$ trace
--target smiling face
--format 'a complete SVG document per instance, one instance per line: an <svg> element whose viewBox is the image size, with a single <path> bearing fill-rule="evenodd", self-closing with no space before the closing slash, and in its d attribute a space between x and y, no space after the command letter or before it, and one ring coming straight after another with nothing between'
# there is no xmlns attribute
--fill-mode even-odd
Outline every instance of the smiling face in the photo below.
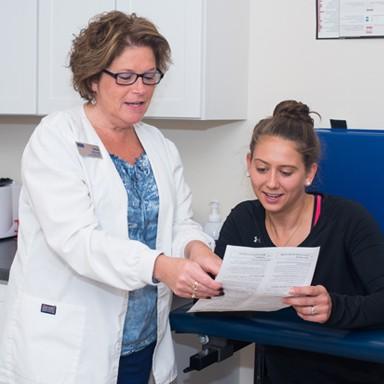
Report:
<svg viewBox="0 0 384 384"><path fill-rule="evenodd" d="M96 107L112 127L129 127L138 122L142 119L149 106L155 89L155 85L144 85L140 77L133 85L118 85L113 77L103 72L98 82L93 83L92 89L95 93ZM156 70L156 62L154 54L150 47L127 47L111 64L107 69L111 72L115 73L122 72L132 72L140 74L147 72Z"/></svg>
<svg viewBox="0 0 384 384"><path fill-rule="evenodd" d="M297 151L295 142L277 136L263 135L257 143L252 154L247 155L248 170L251 180L253 189L257 197L267 212L278 213L294 209L302 200L305 194L305 186L312 181L316 173L317 165L313 164L307 172L303 160L302 155Z"/></svg>

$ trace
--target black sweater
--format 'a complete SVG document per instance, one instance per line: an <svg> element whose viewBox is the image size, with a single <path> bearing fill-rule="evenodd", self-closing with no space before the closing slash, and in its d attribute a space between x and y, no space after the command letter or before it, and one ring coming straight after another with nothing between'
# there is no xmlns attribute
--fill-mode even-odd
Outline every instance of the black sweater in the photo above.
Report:
<svg viewBox="0 0 384 384"><path fill-rule="evenodd" d="M384 238L379 226L368 212L360 205L354 202L333 196L323 196L320 217L308 236L299 246L308 247L321 247L312 285L323 284L330 294L332 302L332 312L326 326L343 329L384 327ZM329 356L315 353L266 346L266 369L271 383L365 383L384 383L384 365ZM233 209L222 227L215 252L223 258L226 245L234 245L252 247L274 247L265 227L265 212L258 200L241 202Z"/></svg>

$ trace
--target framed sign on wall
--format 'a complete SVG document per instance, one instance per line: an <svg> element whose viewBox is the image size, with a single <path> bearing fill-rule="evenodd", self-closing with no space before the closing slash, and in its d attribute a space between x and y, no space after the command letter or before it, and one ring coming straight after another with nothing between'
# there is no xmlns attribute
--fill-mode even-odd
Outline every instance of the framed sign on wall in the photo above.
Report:
<svg viewBox="0 0 384 384"><path fill-rule="evenodd" d="M317 21L316 36L317 39L332 39L355 38L373 38L384 37L384 0L316 0L316 17Z"/></svg>

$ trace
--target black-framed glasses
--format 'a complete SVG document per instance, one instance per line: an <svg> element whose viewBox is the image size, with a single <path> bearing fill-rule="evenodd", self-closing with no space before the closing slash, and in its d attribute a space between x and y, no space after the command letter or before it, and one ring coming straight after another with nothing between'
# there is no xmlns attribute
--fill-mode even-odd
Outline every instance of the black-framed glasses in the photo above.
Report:
<svg viewBox="0 0 384 384"><path fill-rule="evenodd" d="M153 71L150 71L139 74L134 72L124 72L114 73L104 68L102 72L107 74L114 78L117 84L122 85L131 85L135 83L140 76L144 85L155 85L160 82L164 75L161 71L157 69Z"/></svg>

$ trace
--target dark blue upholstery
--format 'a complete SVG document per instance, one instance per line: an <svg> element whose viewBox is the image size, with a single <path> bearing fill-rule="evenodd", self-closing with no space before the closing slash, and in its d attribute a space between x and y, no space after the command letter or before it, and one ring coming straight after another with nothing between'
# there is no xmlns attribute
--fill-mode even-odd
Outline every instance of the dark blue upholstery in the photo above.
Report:
<svg viewBox="0 0 384 384"><path fill-rule="evenodd" d="M342 196L358 201L364 205L378 221L384 232L384 206L383 202L384 192L384 130L362 130L340 129L319 129L317 131L321 141L322 147L322 157L319 166L319 170L314 184L310 189Z"/></svg>

